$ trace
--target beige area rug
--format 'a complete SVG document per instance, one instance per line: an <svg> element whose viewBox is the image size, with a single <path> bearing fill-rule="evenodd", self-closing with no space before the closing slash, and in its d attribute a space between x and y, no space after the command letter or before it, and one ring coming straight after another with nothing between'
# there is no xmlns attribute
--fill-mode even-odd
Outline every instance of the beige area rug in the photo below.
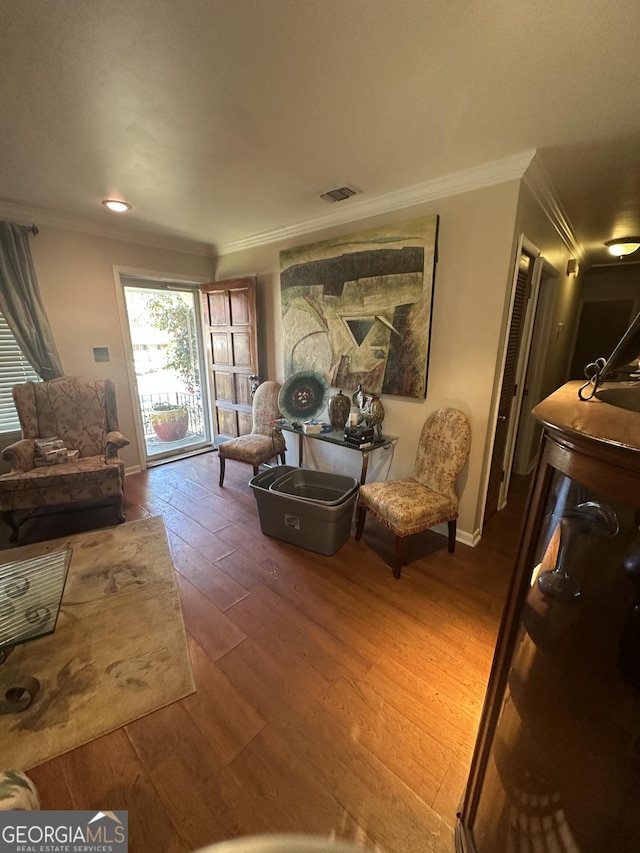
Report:
<svg viewBox="0 0 640 853"><path fill-rule="evenodd" d="M4 692L26 675L39 680L41 687L30 707L21 712L0 716L0 753L4 768L29 769L192 693L195 689L173 566L162 517L153 518L0 552L0 564L58 550L68 545L73 549L62 604L55 632L15 648L5 663L0 666L0 686Z"/></svg>

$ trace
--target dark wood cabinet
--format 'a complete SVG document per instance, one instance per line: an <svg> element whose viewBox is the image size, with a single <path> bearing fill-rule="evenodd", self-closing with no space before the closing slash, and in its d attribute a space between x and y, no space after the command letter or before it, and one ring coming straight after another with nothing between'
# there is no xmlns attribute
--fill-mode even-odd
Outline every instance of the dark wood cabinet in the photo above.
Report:
<svg viewBox="0 0 640 853"><path fill-rule="evenodd" d="M531 491L515 569L503 616L470 771L456 830L456 849L465 853L527 853L538 850L553 853L637 853L640 837L640 414L594 399L587 402L578 399L578 383L572 381L538 405L533 413L544 425L541 451Z"/></svg>

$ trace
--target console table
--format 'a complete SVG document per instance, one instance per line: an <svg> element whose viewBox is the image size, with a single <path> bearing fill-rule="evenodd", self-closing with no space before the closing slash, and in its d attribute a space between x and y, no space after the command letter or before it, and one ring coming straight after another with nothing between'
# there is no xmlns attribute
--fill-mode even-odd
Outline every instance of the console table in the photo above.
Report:
<svg viewBox="0 0 640 853"><path fill-rule="evenodd" d="M279 421L279 427L284 431L296 434L298 439L299 467L303 467L304 439L317 440L338 446L360 453L362 457L362 462L360 478L360 484L363 485L366 481L369 453L374 450L394 444L398 441L398 436L388 435L383 435L379 438L374 438L372 443L361 447L349 444L345 441L344 432L334 430L327 432L305 434L301 428L294 427L291 421Z"/></svg>

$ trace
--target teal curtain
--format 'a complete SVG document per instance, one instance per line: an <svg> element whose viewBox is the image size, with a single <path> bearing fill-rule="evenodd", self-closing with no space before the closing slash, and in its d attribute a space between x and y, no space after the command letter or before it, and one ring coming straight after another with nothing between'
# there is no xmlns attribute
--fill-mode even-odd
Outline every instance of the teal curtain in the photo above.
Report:
<svg viewBox="0 0 640 853"><path fill-rule="evenodd" d="M31 254L29 235L33 228L2 220L0 224L0 308L23 354L43 380L55 378L63 375L62 366L42 301Z"/></svg>

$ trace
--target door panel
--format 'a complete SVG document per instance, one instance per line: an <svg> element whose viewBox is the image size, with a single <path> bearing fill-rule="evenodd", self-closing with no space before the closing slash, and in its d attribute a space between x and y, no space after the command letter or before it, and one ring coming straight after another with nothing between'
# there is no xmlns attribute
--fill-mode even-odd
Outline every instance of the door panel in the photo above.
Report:
<svg viewBox="0 0 640 853"><path fill-rule="evenodd" d="M216 371L213 376L214 376L215 391L214 396L218 401L232 403L236 400L235 399L233 391L234 387L234 379L232 374L220 371Z"/></svg>
<svg viewBox="0 0 640 853"><path fill-rule="evenodd" d="M203 286L202 291L203 314L208 346L209 371L216 442L252 432L252 402L250 376L258 373L257 353L256 304L256 278L242 278L212 283Z"/></svg>
<svg viewBox="0 0 640 853"><path fill-rule="evenodd" d="M241 411L238 411L238 422L240 434L249 434L252 429L252 415Z"/></svg>
<svg viewBox="0 0 640 853"><path fill-rule="evenodd" d="M219 364L230 365L232 362L232 357L229 338L227 334L213 333L211 337L213 349L214 364L218 365Z"/></svg>
<svg viewBox="0 0 640 853"><path fill-rule="evenodd" d="M208 306L210 314L209 319L210 326L227 326L229 323L229 305L226 292L222 291L218 292L210 293L208 299Z"/></svg>
<svg viewBox="0 0 640 853"><path fill-rule="evenodd" d="M527 303L530 294L533 269L533 260L527 253L521 252L519 262L502 385L498 408L498 414L495 433L484 518L485 524L498 509L501 485L506 473L504 468L512 406L516 390L516 377Z"/></svg>
<svg viewBox="0 0 640 853"><path fill-rule="evenodd" d="M239 405L244 406L252 407L251 381L248 374L237 374L235 377L235 400Z"/></svg>
<svg viewBox="0 0 640 853"><path fill-rule="evenodd" d="M251 323L251 306L249 302L249 292L244 290L230 292L231 324L235 327L244 325L248 327Z"/></svg>
<svg viewBox="0 0 640 853"><path fill-rule="evenodd" d="M251 346L251 341L249 335L244 332L240 334L234 333L232 337L233 349L233 362L236 367L246 366L250 366L252 357Z"/></svg>
<svg viewBox="0 0 640 853"><path fill-rule="evenodd" d="M216 433L219 435L224 435L228 437L236 437L238 433L237 430L237 414L235 410L217 406L217 412Z"/></svg>

